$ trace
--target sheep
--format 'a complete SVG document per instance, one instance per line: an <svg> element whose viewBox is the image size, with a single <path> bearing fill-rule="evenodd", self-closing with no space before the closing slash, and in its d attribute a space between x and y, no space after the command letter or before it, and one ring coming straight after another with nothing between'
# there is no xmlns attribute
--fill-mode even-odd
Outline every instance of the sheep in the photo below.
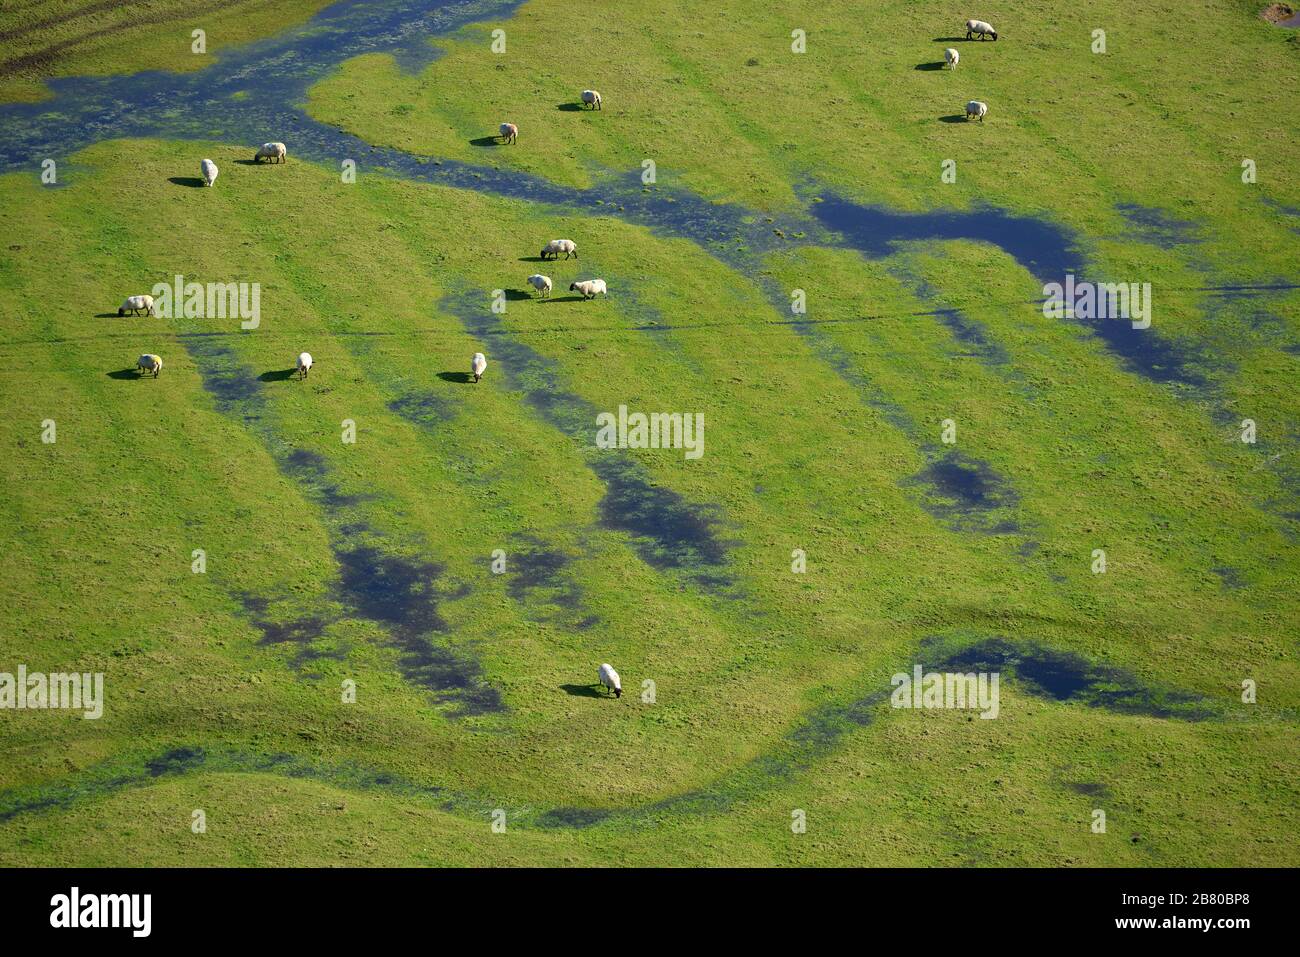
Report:
<svg viewBox="0 0 1300 957"><path fill-rule="evenodd" d="M512 123L501 123L499 129L499 135L507 143L513 143L517 139L518 129L516 125Z"/></svg>
<svg viewBox="0 0 1300 957"><path fill-rule="evenodd" d="M147 373L151 372L156 379L164 363L160 356L153 354L142 354L137 361L137 367L141 372L142 376Z"/></svg>
<svg viewBox="0 0 1300 957"><path fill-rule="evenodd" d="M594 90L584 90L581 94L581 102L598 110L602 108L602 99L600 93Z"/></svg>
<svg viewBox="0 0 1300 957"><path fill-rule="evenodd" d="M304 380L313 364L313 359L309 353L303 352L298 355L296 362L296 370Z"/></svg>
<svg viewBox="0 0 1300 957"><path fill-rule="evenodd" d="M960 59L959 52L953 48L947 48L944 52L945 60L950 69L955 70L957 67Z"/></svg>
<svg viewBox="0 0 1300 957"><path fill-rule="evenodd" d="M486 368L487 364L486 359L483 353L479 352L474 354L471 361L471 370L473 377L475 383L479 382Z"/></svg>
<svg viewBox="0 0 1300 957"><path fill-rule="evenodd" d="M593 280L580 281L572 283L569 288L570 291L576 291L582 294L586 300L593 299L598 293L607 297L607 290L605 281L602 279L591 279Z"/></svg>
<svg viewBox="0 0 1300 957"><path fill-rule="evenodd" d="M541 258L544 260L550 255L557 259L560 252L564 252L566 260L570 257L570 254L577 259L576 245L573 241L566 239L557 239L549 242L541 251Z"/></svg>
<svg viewBox="0 0 1300 957"><path fill-rule="evenodd" d="M548 296L552 290L553 286L552 280L548 277L540 274L535 274L527 277L527 282L537 290L542 297Z"/></svg>
<svg viewBox="0 0 1300 957"><path fill-rule="evenodd" d="M981 123L988 110L987 104L980 101L970 101L966 106L966 117L968 120L973 116L978 117Z"/></svg>
<svg viewBox="0 0 1300 957"><path fill-rule="evenodd" d="M127 298L118 309L118 316L124 316L129 311L134 315L137 311L142 310L148 315L156 315L154 299L151 295L135 295Z"/></svg>
<svg viewBox="0 0 1300 957"><path fill-rule="evenodd" d="M254 158L255 163L265 158L277 162L282 162L286 159L287 153L285 145L280 142L269 142L262 145L256 152Z"/></svg>
<svg viewBox="0 0 1300 957"><path fill-rule="evenodd" d="M609 663L602 663L599 668L598 673L598 680L601 685L608 688L613 691L616 698L621 698L622 691L621 686L621 682L618 674Z"/></svg>
<svg viewBox="0 0 1300 957"><path fill-rule="evenodd" d="M987 36L991 36L995 42L998 38L997 33L993 26L986 22L972 19L965 22L966 34L966 40L972 39L972 34L976 34L981 41Z"/></svg>
<svg viewBox="0 0 1300 957"><path fill-rule="evenodd" d="M206 186L210 187L213 186L218 175L218 169L215 163L211 160L206 158L201 161L200 168Z"/></svg>

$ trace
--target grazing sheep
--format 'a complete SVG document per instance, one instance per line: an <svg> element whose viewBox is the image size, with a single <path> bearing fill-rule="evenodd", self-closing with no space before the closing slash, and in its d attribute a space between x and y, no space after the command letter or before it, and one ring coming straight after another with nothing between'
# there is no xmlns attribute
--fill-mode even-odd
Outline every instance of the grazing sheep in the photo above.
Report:
<svg viewBox="0 0 1300 957"><path fill-rule="evenodd" d="M978 117L981 123L988 110L987 104L980 101L970 101L966 106L966 117L968 120L972 117Z"/></svg>
<svg viewBox="0 0 1300 957"><path fill-rule="evenodd" d="M564 251L566 260L572 255L577 259L576 245L573 241L565 239L557 239L549 242L541 251L541 258L544 260L550 255L558 260L558 254Z"/></svg>
<svg viewBox="0 0 1300 957"><path fill-rule="evenodd" d="M142 376L147 373L151 372L156 379L164 363L160 356L153 354L142 354L137 361L137 367L141 372Z"/></svg>
<svg viewBox="0 0 1300 957"><path fill-rule="evenodd" d="M296 364L296 369L302 379L306 378L313 363L313 359L309 353L303 352L297 357Z"/></svg>
<svg viewBox="0 0 1300 957"><path fill-rule="evenodd" d="M602 109L602 99L600 93L594 90L584 90L581 94L581 102L596 109Z"/></svg>
<svg viewBox="0 0 1300 957"><path fill-rule="evenodd" d="M972 34L976 34L981 41L987 36L991 36L995 42L998 38L997 33L993 26L986 22L978 20L968 20L965 25L966 29L966 40L972 39Z"/></svg>
<svg viewBox="0 0 1300 957"><path fill-rule="evenodd" d="M947 48L944 53L945 60L951 70L956 70L960 58L959 52L953 48Z"/></svg>
<svg viewBox="0 0 1300 957"><path fill-rule="evenodd" d="M518 129L516 125L512 123L501 123L499 129L499 135L507 143L513 143L517 139Z"/></svg>
<svg viewBox="0 0 1300 957"><path fill-rule="evenodd" d="M605 281L602 279L593 279L591 280L581 281L572 283L569 287L570 291L578 291L587 299L593 299L598 293L607 297L607 290Z"/></svg>
<svg viewBox="0 0 1300 957"><path fill-rule="evenodd" d="M471 363L471 369L475 383L479 382L486 368L487 364L486 359L483 353L475 353L472 358Z"/></svg>
<svg viewBox="0 0 1300 957"><path fill-rule="evenodd" d="M213 186L218 175L218 169L215 163L209 159L204 158L201 162L200 167L202 176L207 187Z"/></svg>
<svg viewBox="0 0 1300 957"><path fill-rule="evenodd" d="M255 162L265 158L278 162L282 162L286 159L287 151L285 145L280 142L269 142L262 145L256 152L254 158Z"/></svg>
<svg viewBox="0 0 1300 957"><path fill-rule="evenodd" d="M598 671L598 679L600 684L612 690L617 698L621 698L622 690L619 676L612 666L607 663L602 663Z"/></svg>
<svg viewBox="0 0 1300 957"><path fill-rule="evenodd" d="M153 296L148 295L137 295L128 297L118 309L118 316L124 316L129 311L134 315L142 309L146 315L156 315Z"/></svg>
<svg viewBox="0 0 1300 957"><path fill-rule="evenodd" d="M540 274L534 274L527 278L528 283L536 289L540 295L544 297L549 295L552 290L553 286L552 280L548 277Z"/></svg>

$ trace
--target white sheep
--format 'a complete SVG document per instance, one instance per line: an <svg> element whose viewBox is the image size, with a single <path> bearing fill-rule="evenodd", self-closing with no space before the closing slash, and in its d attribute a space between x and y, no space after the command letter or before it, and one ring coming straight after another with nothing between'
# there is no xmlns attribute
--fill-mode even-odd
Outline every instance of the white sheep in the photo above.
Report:
<svg viewBox="0 0 1300 957"><path fill-rule="evenodd" d="M548 277L540 274L529 275L527 280L530 285L538 291L540 295L544 297L549 295L552 290L553 286L552 280Z"/></svg>
<svg viewBox="0 0 1300 957"><path fill-rule="evenodd" d="M118 310L118 316L124 316L129 311L134 315L142 309L146 315L156 315L153 296L148 295L136 295L126 298Z"/></svg>
<svg viewBox="0 0 1300 957"><path fill-rule="evenodd" d="M968 120L972 117L978 117L981 123L988 110L987 104L980 101L969 101L966 106L966 117Z"/></svg>
<svg viewBox="0 0 1300 957"><path fill-rule="evenodd" d="M599 668L598 673L598 680L601 685L608 688L614 692L616 698L621 698L622 691L621 686L621 682L618 674L609 663L602 663Z"/></svg>
<svg viewBox="0 0 1300 957"><path fill-rule="evenodd" d="M263 159L273 160L276 162L283 162L286 158L287 154L287 150L285 146L282 142L269 142L262 145L256 152L254 158L254 163Z"/></svg>
<svg viewBox="0 0 1300 957"><path fill-rule="evenodd" d="M557 259L560 252L564 252L566 260L570 257L570 254L577 259L576 245L573 241L566 239L556 239L550 241L541 251L541 257L544 261L549 255Z"/></svg>
<svg viewBox="0 0 1300 957"><path fill-rule="evenodd" d="M202 176L207 187L213 186L218 175L218 169L215 163L211 160L206 158L201 161L200 167Z"/></svg>
<svg viewBox="0 0 1300 957"><path fill-rule="evenodd" d="M584 90L581 94L581 102L596 109L602 109L602 99L600 93L594 90Z"/></svg>
<svg viewBox="0 0 1300 957"><path fill-rule="evenodd" d="M972 34L976 34L981 41L987 36L991 36L995 42L998 38L997 33L993 26L985 21L975 20L972 19L965 22L966 34L966 39L972 39Z"/></svg>
<svg viewBox="0 0 1300 957"><path fill-rule="evenodd" d="M959 52L953 48L947 48L944 52L945 60L951 70L956 70L960 58Z"/></svg>
<svg viewBox="0 0 1300 957"><path fill-rule="evenodd" d="M141 372L142 376L147 373L151 372L156 379L164 363L160 356L153 354L142 354L137 361L137 367Z"/></svg>
<svg viewBox="0 0 1300 957"><path fill-rule="evenodd" d="M313 364L313 359L309 353L303 352L298 355L296 362L296 370L304 380Z"/></svg>
<svg viewBox="0 0 1300 957"><path fill-rule="evenodd" d="M499 135L507 143L512 143L517 139L518 129L516 125L512 123L501 123L499 129Z"/></svg>
<svg viewBox="0 0 1300 957"><path fill-rule="evenodd" d="M593 280L580 281L572 283L569 287L570 291L576 291L580 293L587 299L593 299L598 293L607 297L607 288L604 279L591 279Z"/></svg>
<svg viewBox="0 0 1300 957"><path fill-rule="evenodd" d="M480 352L473 355L471 362L471 369L475 384L479 382L487 366L487 362L484 354Z"/></svg>

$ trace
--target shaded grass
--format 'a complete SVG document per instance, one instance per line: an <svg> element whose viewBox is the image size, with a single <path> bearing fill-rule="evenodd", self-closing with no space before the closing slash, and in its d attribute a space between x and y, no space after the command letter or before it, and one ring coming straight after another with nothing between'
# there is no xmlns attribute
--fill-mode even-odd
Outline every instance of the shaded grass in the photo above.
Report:
<svg viewBox="0 0 1300 957"><path fill-rule="evenodd" d="M6 861L167 864L201 848L206 861L241 863L451 863L1081 863L1294 863L1294 657L1294 492L1226 429L1209 404L1266 422L1274 455L1294 452L1294 293L1268 293L1275 335L1256 334L1251 312L1202 289L1287 276L1285 213L1242 199L1218 144L1244 143L1268 169L1284 161L1274 88L1233 91L1232 109L1194 109L1199 90L1156 81L1198 39L1153 32L1161 7L1111 15L1149 42L1094 61L1070 40L1084 16L1041 5L1017 12L1023 38L970 52L955 79L984 85L994 109L983 128L943 127L951 76L910 69L932 50L901 46L832 3L776 15L713 7L728 29L701 31L690 3L655 12L624 5L577 58L566 6L539 0L510 22L510 57L494 59L476 26L421 75L407 79L383 57L359 58L314 92L312 110L373 140L454 158L507 115L522 127L518 147L491 151L494 162L582 186L592 165L631 170L653 155L665 179L763 210L796 209L827 184L855 199L917 209L982 200L1065 223L1098 269L1157 283L1160 334L1193 345L1215 343L1203 391L1137 376L1084 329L1035 314L1041 283L1013 258L979 242L914 240L870 261L850 251L803 248L749 260L602 217L368 175L344 186L333 170L295 162L267 189L234 145L139 141L101 144L76 157L96 174L53 192L20 175L0 178L0 218L13 254L0 263L5 302L60 304L8 314L0 327L6 447L0 564L7 615L0 660L108 671L110 709L100 723L35 712L9 715L0 787L11 793L169 752L183 726L190 746L328 765L362 764L387 777L362 794L304 777L197 772L4 823ZM858 689L879 687L934 634L957 627L1109 663L1142 687L1175 688L1244 719L1196 724L1053 702L1010 688L998 722L920 711L868 724ZM618 406L705 412L708 452L695 464L670 449L635 454L643 488L724 511L738 599L720 598L601 519L615 482L586 466L582 429ZM507 710L452 722L404 672L386 615L435 577L449 585L436 607L439 640L475 661ZM264 326L94 316L173 273L263 284ZM960 460L1006 479L996 534L972 534L932 511L911 480L936 464L943 419L956 420ZM590 274L610 278L612 299L583 304L509 297L504 315L489 313L492 289L522 288L528 253L558 234L577 238L584 259L545 266L559 289ZM549 816L506 837L411 795L449 780ZM1214 48L1236 78L1285 70L1287 47L1244 24ZM1131 229L1122 202L1201 224L1194 254ZM362 521L422 572L369 599L359 596L385 567ZM167 180L204 154L224 170L214 190L175 189ZM629 691L618 702L581 693L601 660L617 663ZM164 376L144 384L107 376L145 350L165 355ZM601 88L607 109L581 116L554 108L567 90ZM1161 178L1157 156L1205 185L1192 209ZM872 20L927 45L934 30L892 6ZM787 64L788 18L810 25L808 58ZM199 844L187 827L193 806L228 822ZM1095 801L1105 801L1117 840L1097 838L1086 827ZM318 361L306 383L280 378L303 347ZM463 371L473 351L489 353L488 377L470 386ZM1258 681L1264 708L1237 705L1243 678ZM1079 130L1104 130L1112 152L1082 149ZM809 289L809 314L795 326L786 296ZM958 157L959 185L939 184L938 160ZM581 585L581 616L563 611L567 581ZM624 831L625 811L638 807L654 828ZM809 834L790 833L790 809L809 810ZM57 420L59 442L40 444L39 422ZM194 547L210 554L205 576L189 571ZM1295 206L1291 183L1259 190ZM1111 556L1106 575L1091 572L1092 548ZM792 549L807 551L808 573L790 573ZM345 418L359 427L356 446L339 441ZM573 399L559 417L543 414L562 392ZM357 681L357 703L340 701L343 680ZM498 546L514 572L489 572ZM186 222L183 241L158 223ZM356 813L315 814L333 801ZM1228 566L1244 587L1221 587Z"/></svg>

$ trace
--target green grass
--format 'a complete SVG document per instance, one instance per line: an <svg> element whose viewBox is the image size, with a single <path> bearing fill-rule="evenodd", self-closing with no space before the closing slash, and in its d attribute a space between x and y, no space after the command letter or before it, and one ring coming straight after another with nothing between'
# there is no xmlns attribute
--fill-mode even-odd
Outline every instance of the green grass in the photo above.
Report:
<svg viewBox="0 0 1300 957"><path fill-rule="evenodd" d="M192 0L130 0L114 4L89 0L5 0L0 5L0 33L5 51L0 57L0 103L43 99L48 95L43 80L52 77L130 73L145 69L185 72L203 69L222 47L241 45L302 22L329 4L332 0L219 0L215 3ZM195 53L193 30L205 30L204 53Z"/></svg>
<svg viewBox="0 0 1300 957"><path fill-rule="evenodd" d="M1300 207L1300 187L1285 177L1297 130L1277 77L1295 72L1297 45L1242 4L1012 6L981 11L1004 32L998 44L964 45L957 74L912 68L937 59L966 12L887 3L869 18L836 1L760 13L743 3L616 6L597 31L573 31L571 6L534 0L507 22L507 55L489 52L489 23L463 31L422 75L405 77L386 56L359 57L312 91L310 112L374 143L530 172L571 186L654 157L662 181L773 215L795 207L801 181L912 210L982 201L1049 216L1075 230L1099 272L1154 284L1157 333L1213 356L1204 391L1158 385L1130 372L1093 337L1034 308L1042 284L996 248L969 242L911 244L885 260L793 244L741 272L692 244L617 221L362 172L354 185L309 162L245 167L246 144L113 141L82 151L65 189L44 189L29 174L0 177L2 331L3 479L0 669L106 671L108 704L99 722L57 712L4 712L0 791L43 798L82 786L79 799L0 822L0 864L769 864L1296 865L1297 548L1286 477L1296 440L1296 292L1221 307L1198 287L1292 276L1293 221L1261 198ZM583 259L544 267L561 292L575 277L606 276L612 296L588 303L509 301L503 329L553 364L554 384L593 407L703 411L707 454L691 463L674 450L631 452L660 486L723 510L735 591L720 596L643 561L629 536L599 523L604 488L582 447L507 384L508 365L446 303L522 288L537 247L554 235L576 238ZM788 738L812 716L884 688L929 635L1005 636L1067 650L1211 700L1220 717L1203 723L1158 719L1045 700L1008 680L998 721L883 707L821 748ZM361 519L388 553L439 563L446 646L478 662L508 710L466 718L405 680L383 628L335 603L336 549L362 539ZM1018 496L1013 533L965 532L934 516L911 485L948 417L958 421L958 449L1006 475ZM177 272L195 280L260 282L263 324L246 334L233 322L96 317ZM254 374L286 369L304 348L317 360L307 382L266 381L258 408L222 411L178 333L207 332ZM516 557L525 534L567 553L580 607L513 598L488 568L494 548ZM290 777L225 765L103 789L116 772L179 746L247 756L296 755L314 774ZM271 620L323 612L329 657L296 666L294 645L263 645L238 596L265 596ZM1172 250L1134 241L1116 203L1153 205L1202 225L1203 242ZM320 453L343 492L373 496L340 516L276 466L294 448ZM1008 354L1005 365L980 362L929 310L957 306ZM562 685L590 683L601 660L617 664L628 692L617 702L565 694ZM588 829L545 829L537 816L566 806L623 812ZM768 289L808 288L811 332L801 335L769 298ZM434 396L445 414L421 426L389 409L407 394ZM109 378L148 350L167 362L156 382ZM213 190L174 186L205 155L223 170ZM983 126L938 123L975 95L991 104ZM491 364L478 387L445 380L481 348ZM511 148L470 145L508 117L522 130ZM353 767L394 774L410 787L350 786ZM589 86L606 97L600 114L556 109ZM1235 442L1232 420L1255 418L1266 448ZM843 355L877 405L825 359ZM1088 53L1091 27L1105 27L1111 54ZM1239 182L1241 156L1258 161L1260 183ZM789 53L792 28L808 30L808 54ZM1258 682L1259 705L1239 703L1242 679ZM1234 568L1247 587L1228 589L1213 568ZM945 157L958 158L958 184L939 182ZM695 791L721 801L678 804L657 802ZM790 573L793 548L808 550L808 574ZM1216 32L1180 29L1190 16L1222 24ZM208 574L190 573L192 549L207 550ZM498 806L512 823L495 835L486 812ZM1107 834L1089 831L1094 807L1107 810ZM1110 571L1091 573L1092 549L1105 548ZM192 809L206 810L208 833L189 831ZM791 810L807 811L807 834L790 832ZM339 701L344 678L358 682L357 703ZM339 441L343 419L356 421L357 444ZM57 421L57 443L39 441L45 418ZM446 787L452 809L417 788Z"/></svg>

